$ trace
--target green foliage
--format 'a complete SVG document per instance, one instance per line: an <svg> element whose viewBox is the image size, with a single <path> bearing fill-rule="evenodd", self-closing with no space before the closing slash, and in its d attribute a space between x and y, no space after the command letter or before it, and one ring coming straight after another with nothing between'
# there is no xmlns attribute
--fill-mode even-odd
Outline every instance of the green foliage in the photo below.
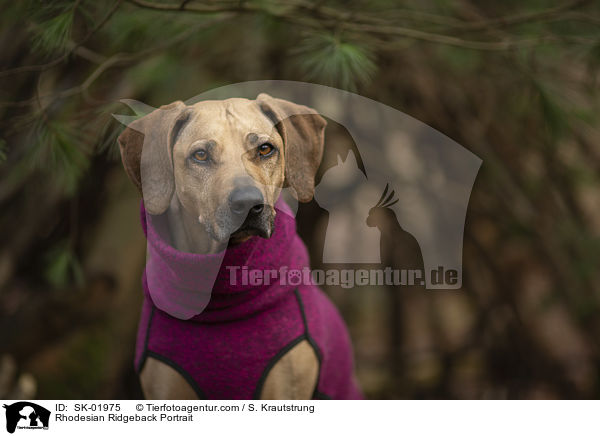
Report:
<svg viewBox="0 0 600 436"><path fill-rule="evenodd" d="M367 48L356 43L342 40L341 37L325 34L307 36L297 50L299 57L299 65L307 80L316 80L332 86L337 86L354 91L359 84L365 84L370 81L376 71L376 65L374 61L374 56Z"/></svg>
<svg viewBox="0 0 600 436"><path fill-rule="evenodd" d="M74 16L74 10L70 9L42 23L34 36L32 43L33 50L45 53L60 53L66 51L67 44L70 40Z"/></svg>
<svg viewBox="0 0 600 436"><path fill-rule="evenodd" d="M152 11L133 9L127 10L123 9L118 13L102 28L102 33L106 41L107 48L112 51L120 51L132 53L137 51L146 49L162 42L174 35L186 30L205 19L202 17L166 12L158 14Z"/></svg>
<svg viewBox="0 0 600 436"><path fill-rule="evenodd" d="M35 124L30 137L30 156L35 165L50 176L50 180L68 196L75 194L78 186L78 182L89 165L89 159L87 154L84 150L85 143L77 128L64 121L48 121L43 115Z"/></svg>
<svg viewBox="0 0 600 436"><path fill-rule="evenodd" d="M111 103L100 107L96 113L96 116L101 119L101 124L99 138L96 148L97 153L106 155L111 160L117 160L120 155L117 139L122 130L122 126L113 118L112 114L117 112L121 108L121 104Z"/></svg>
<svg viewBox="0 0 600 436"><path fill-rule="evenodd" d="M157 86L162 83L169 83L173 77L181 77L180 66L168 53L156 55L143 60L139 63L127 71L127 78L135 81L137 89L142 92Z"/></svg>
<svg viewBox="0 0 600 436"><path fill-rule="evenodd" d="M591 47L588 52L588 56L587 60L588 68L591 72L598 71L600 68L600 41Z"/></svg>
<svg viewBox="0 0 600 436"><path fill-rule="evenodd" d="M2 138L0 138L0 163L2 163L7 160L8 152L8 146L6 140Z"/></svg>
<svg viewBox="0 0 600 436"><path fill-rule="evenodd" d="M186 3L189 8L231 8L226 14L160 10L161 5L180 5L179 0L151 0L151 6L128 1L58 0L0 0L0 33L5 41L3 70L18 69L1 77L0 193L6 213L2 214L3 243L15 257L15 276L26 270L30 277L16 277L16 290L28 284L58 289L84 285L84 258L104 253L88 235L98 226L114 226L122 217L121 204L133 191L120 191L127 178L117 162L119 154L117 136L124 128L111 114L123 114L124 122L147 114L149 108L132 100L154 106L189 97L220 85L256 79L309 80L360 92L397 108L442 131L484 159L473 193L465 234L465 287L475 310L466 314L467 339L442 356L451 377L457 363L470 353L481 354L481 398L494 391L518 396L524 367L535 368L539 359L528 361L528 355L497 370L493 356L520 354L504 344L504 333L525 335L520 344L535 345L539 331L532 335L521 324L523 301L536 306L527 291L549 290L540 303L540 311L561 304L574 314L585 342L594 343L594 332L589 329L598 313L600 246L595 198L600 167L593 148L597 139L600 48L597 2L582 2L556 14L554 7L572 2L539 0L490 2L359 0L355 2L303 0L198 0ZM51 376L42 382L68 397L96 397L105 379L116 380L114 359L105 359L112 344L103 326L70 337L66 350ZM472 396L474 384L443 376L436 362L421 383L428 386L418 397L442 396L450 386L465 386ZM554 384L547 374L564 366L551 358L545 370L529 378L522 389L533 393L573 385L571 380ZM494 313L499 307L502 327L492 326L476 314ZM94 196L94 201L72 201L72 217L65 216L64 204L72 197ZM432 313L428 323L442 328L447 321ZM514 386L498 389L505 377L517 380ZM330 126L328 145L341 139ZM109 219L97 218L109 206ZM599 387L582 395L598 396ZM443 336L434 345L445 349ZM205 21L223 18L203 28ZM34 212L45 219L31 221ZM44 265L33 270L22 265ZM76 208L91 208L76 214ZM526 324L538 324L531 317Z"/></svg>
<svg viewBox="0 0 600 436"><path fill-rule="evenodd" d="M563 136L568 126L568 116L564 108L540 81L534 80L533 84L542 117L547 127L549 135L550 142L554 143Z"/></svg>
<svg viewBox="0 0 600 436"><path fill-rule="evenodd" d="M57 289L63 288L74 282L78 286L83 285L84 277L83 270L77 257L67 241L63 241L48 252L46 258L44 276L48 283Z"/></svg>
<svg viewBox="0 0 600 436"><path fill-rule="evenodd" d="M45 366L37 375L40 388L40 394L45 397L72 398L97 398L99 392L106 388L107 374L114 363L115 344L112 340L113 334L109 325L104 323L86 328L80 326L72 331L68 339L60 344L55 351L58 359Z"/></svg>
<svg viewBox="0 0 600 436"><path fill-rule="evenodd" d="M597 272L598 265L600 261L600 238L596 237L590 237L590 235L582 234L580 230L578 233L578 242L581 248L582 254L580 261L575 264L576 271L583 277L592 280Z"/></svg>
<svg viewBox="0 0 600 436"><path fill-rule="evenodd" d="M483 59L482 53L476 51L458 47L440 45L436 47L438 57L451 68L456 71L463 74L472 73L480 67Z"/></svg>

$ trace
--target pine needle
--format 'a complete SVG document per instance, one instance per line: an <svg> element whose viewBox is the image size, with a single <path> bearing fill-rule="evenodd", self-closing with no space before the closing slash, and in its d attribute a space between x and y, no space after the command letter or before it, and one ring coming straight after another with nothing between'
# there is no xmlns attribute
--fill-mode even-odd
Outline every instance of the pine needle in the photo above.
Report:
<svg viewBox="0 0 600 436"><path fill-rule="evenodd" d="M45 256L46 266L44 272L44 276L47 282L55 288L58 289L64 288L72 282L80 286L84 280L84 275L82 267L79 260L67 241L63 241L51 249Z"/></svg>
<svg viewBox="0 0 600 436"><path fill-rule="evenodd" d="M37 122L35 127L32 131L31 146L32 160L37 167L49 174L51 183L55 184L69 196L76 194L78 182L87 168L90 162L87 154L84 150L85 143L78 133L77 129L71 127L65 123L60 123L56 121L47 121L42 118Z"/></svg>
<svg viewBox="0 0 600 436"><path fill-rule="evenodd" d="M299 62L307 80L321 81L332 86L337 86L350 90L355 91L358 85L368 83L376 71L376 66L373 60L374 56L364 47L355 43L343 41L338 36L326 35L311 35L305 39L297 51L300 56Z"/></svg>
<svg viewBox="0 0 600 436"><path fill-rule="evenodd" d="M52 18L41 24L39 29L34 37L32 44L33 50L40 52L49 54L65 52L71 36L74 14L73 8Z"/></svg>

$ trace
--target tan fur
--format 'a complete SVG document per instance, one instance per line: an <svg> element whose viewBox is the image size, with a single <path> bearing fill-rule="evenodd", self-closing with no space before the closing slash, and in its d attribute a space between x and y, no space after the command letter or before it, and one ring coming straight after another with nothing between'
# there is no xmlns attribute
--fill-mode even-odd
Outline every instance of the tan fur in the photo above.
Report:
<svg viewBox="0 0 600 436"><path fill-rule="evenodd" d="M314 177L322 159L326 121L311 109L285 100L275 98L263 93L258 96L257 101L261 109L275 124L286 145L286 180L294 190L298 199L303 202L307 202L312 199L314 192Z"/></svg>
<svg viewBox="0 0 600 436"><path fill-rule="evenodd" d="M145 399L178 400L187 400L198 399L196 393L182 375L170 366L152 357L148 357L140 374L140 380Z"/></svg>
<svg viewBox="0 0 600 436"><path fill-rule="evenodd" d="M319 370L319 362L314 350L307 340L303 340L289 351L276 363L267 376L261 392L261 399L288 399L303 400L311 398L316 388Z"/></svg>
<svg viewBox="0 0 600 436"><path fill-rule="evenodd" d="M267 117L263 115L254 102L241 99L234 99L226 104L220 101L211 101L199 103L193 106L193 117L183 130L173 149L174 173L177 197L184 213L184 227L189 239L197 239L200 246L197 251L206 252L207 243L199 240L201 233L197 231L197 220L209 227L214 233L223 236L218 242L225 242L229 235L221 232L214 218L226 195L234 189L236 181L245 180L249 183L254 182L263 195L267 204L273 206L278 197L283 184L285 159L283 151L283 140ZM209 141L213 141L212 153L219 166L217 171L198 171L196 167L186 164L186 159L197 146ZM256 159L254 151L255 147L264 142L269 142L282 151L278 156L265 160Z"/></svg>
<svg viewBox="0 0 600 436"><path fill-rule="evenodd" d="M279 399L289 399L302 400L311 399L317 384L319 365L317 357L312 347L305 339L287 352L274 366L269 372L262 388L260 399L266 400ZM148 357L141 372L140 381L146 399L176 400L189 399L198 399L197 395L182 375L168 365L152 357Z"/></svg>

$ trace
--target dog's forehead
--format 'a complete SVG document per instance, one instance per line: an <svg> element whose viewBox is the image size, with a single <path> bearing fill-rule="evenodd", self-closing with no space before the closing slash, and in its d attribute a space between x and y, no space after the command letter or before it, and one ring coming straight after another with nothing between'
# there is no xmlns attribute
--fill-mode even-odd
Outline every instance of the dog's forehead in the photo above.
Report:
<svg viewBox="0 0 600 436"><path fill-rule="evenodd" d="M214 129L220 131L224 128L241 131L269 131L273 129L273 123L260 109L256 101L242 98L232 98L225 100L210 100L199 102L191 106L194 113L192 124L196 124L200 128L204 128L207 132Z"/></svg>
<svg viewBox="0 0 600 436"><path fill-rule="evenodd" d="M247 147L254 142L252 138L260 138L282 146L283 141L273 123L260 108L256 101L240 98L232 98L225 100L207 100L188 106L187 111L191 111L191 115L179 135L178 143L180 144L177 149L185 151L194 145L199 140L213 140L219 150L225 144L235 145L227 148L233 150L238 146Z"/></svg>

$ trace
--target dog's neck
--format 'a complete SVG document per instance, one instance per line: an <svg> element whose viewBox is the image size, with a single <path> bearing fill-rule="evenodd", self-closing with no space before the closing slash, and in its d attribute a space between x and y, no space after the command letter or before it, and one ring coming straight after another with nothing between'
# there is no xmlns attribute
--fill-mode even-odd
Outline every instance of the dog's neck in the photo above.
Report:
<svg viewBox="0 0 600 436"><path fill-rule="evenodd" d="M200 254L212 254L217 253L225 249L227 245L218 242L211 238L198 220L198 217L191 214L182 206L177 196L178 195L174 195L169 208L167 214L173 247L179 251Z"/></svg>

